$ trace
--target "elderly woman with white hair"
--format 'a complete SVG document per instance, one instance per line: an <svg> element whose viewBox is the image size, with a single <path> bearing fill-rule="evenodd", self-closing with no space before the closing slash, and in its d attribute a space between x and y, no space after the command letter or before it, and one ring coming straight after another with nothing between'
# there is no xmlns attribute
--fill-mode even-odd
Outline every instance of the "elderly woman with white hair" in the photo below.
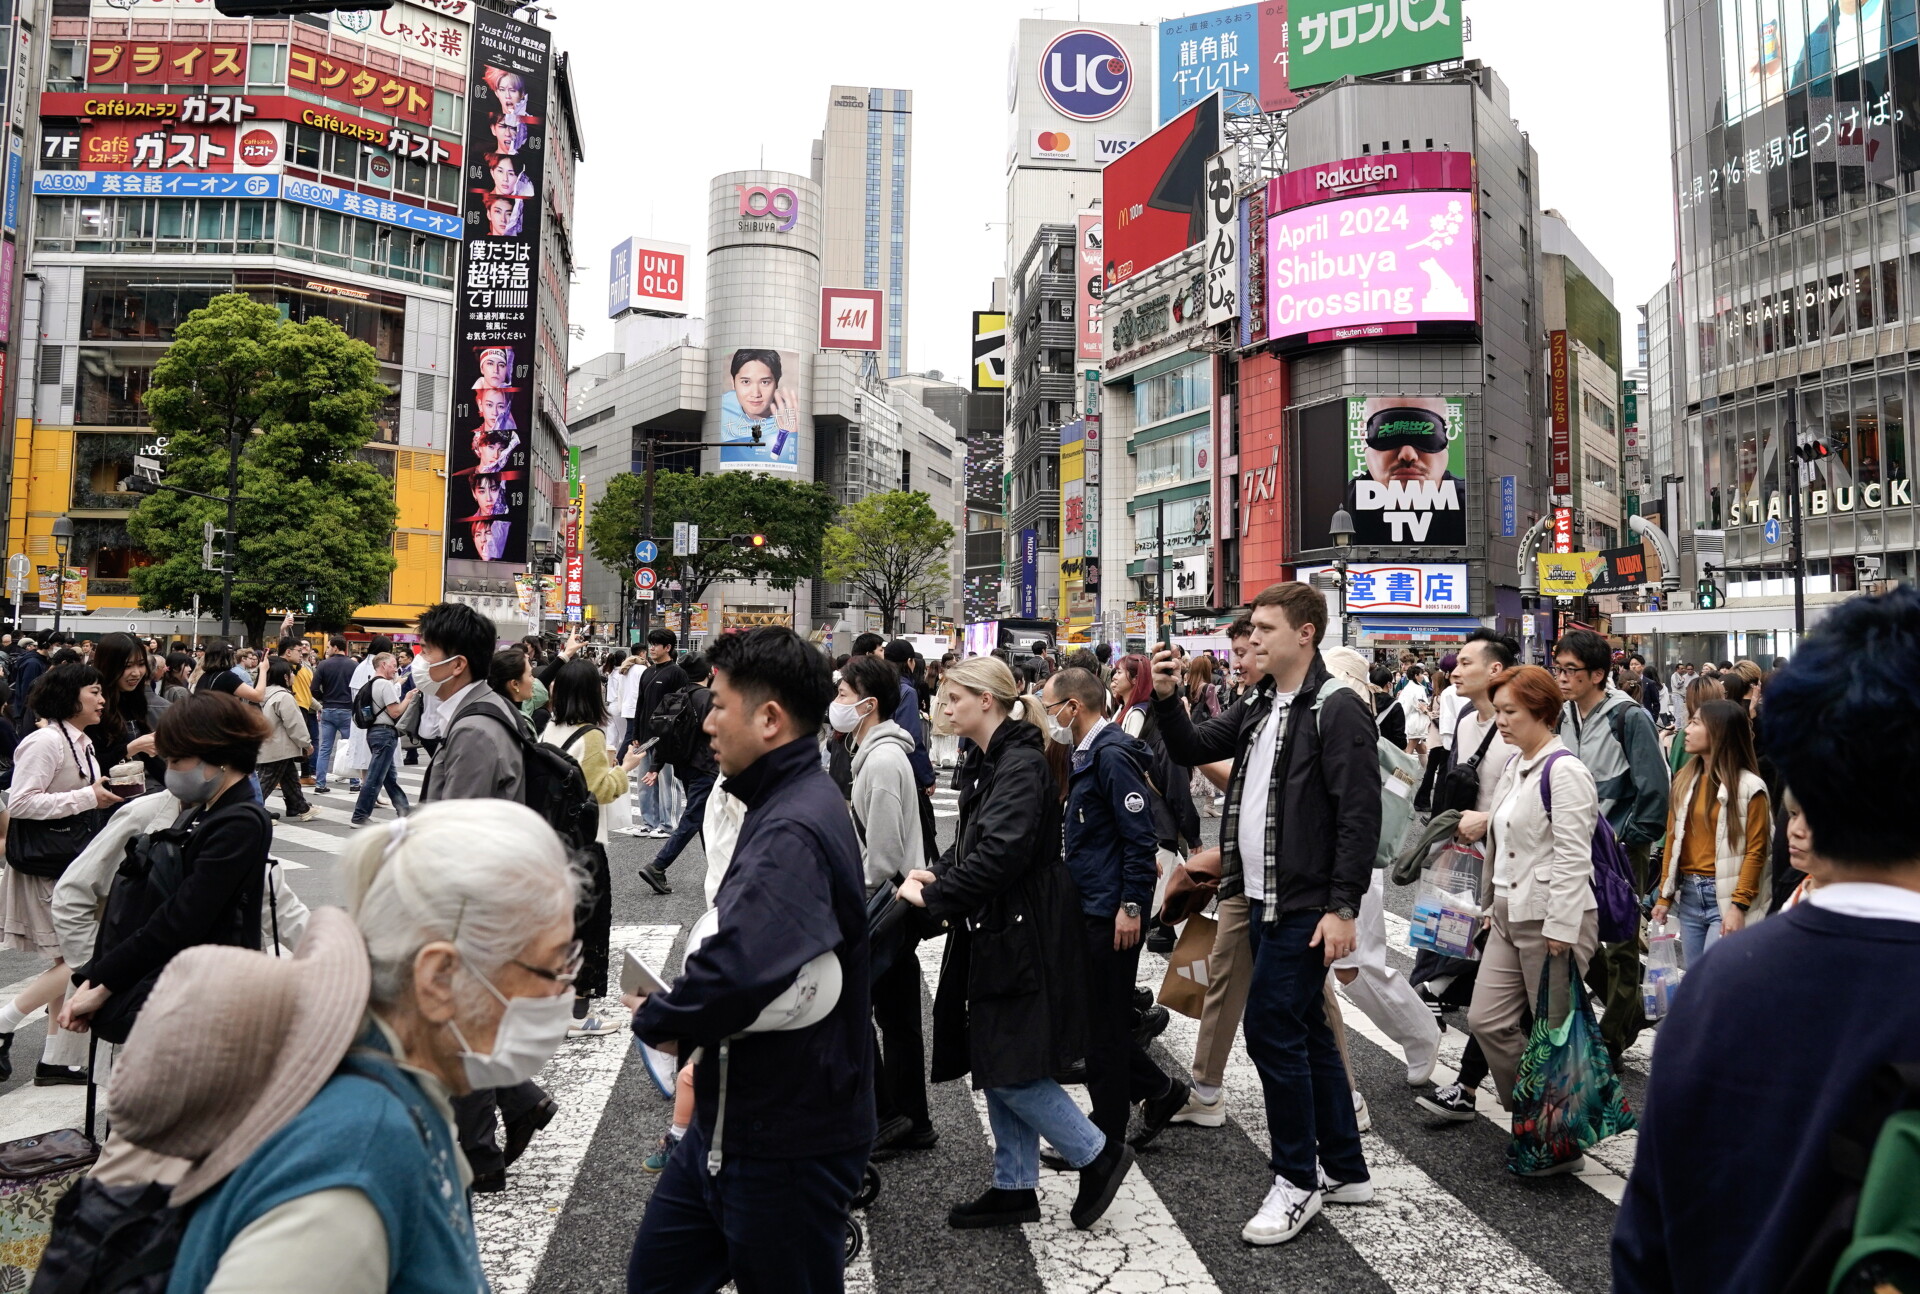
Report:
<svg viewBox="0 0 1920 1294"><path fill-rule="evenodd" d="M168 1287L177 1294L232 1290L364 1294L392 1290L469 1294L486 1288L468 1201L469 1169L458 1147L450 1096L530 1079L566 1038L580 953L572 931L578 880L557 837L535 813L514 803L480 800L426 805L388 827L356 836L345 856L351 923L336 909L317 910L297 956L285 961L234 948L195 948L178 955L160 979L115 1068L107 1098L116 1138L190 1164L171 1192L172 1205L194 1205Z"/></svg>

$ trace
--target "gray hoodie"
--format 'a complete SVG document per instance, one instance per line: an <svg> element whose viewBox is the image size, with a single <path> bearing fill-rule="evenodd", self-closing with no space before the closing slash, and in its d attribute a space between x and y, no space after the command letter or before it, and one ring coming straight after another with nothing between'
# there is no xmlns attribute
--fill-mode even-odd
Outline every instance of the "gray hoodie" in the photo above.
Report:
<svg viewBox="0 0 1920 1294"><path fill-rule="evenodd" d="M874 726L860 741L853 755L852 809L861 840L865 882L869 892L884 881L926 865L917 798L919 792L909 758L914 746L913 737L890 719Z"/></svg>

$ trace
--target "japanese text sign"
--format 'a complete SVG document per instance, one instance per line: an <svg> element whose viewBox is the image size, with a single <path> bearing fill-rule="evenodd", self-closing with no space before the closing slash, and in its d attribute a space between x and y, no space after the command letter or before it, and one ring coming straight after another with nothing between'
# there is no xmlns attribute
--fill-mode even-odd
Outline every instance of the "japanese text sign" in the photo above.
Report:
<svg viewBox="0 0 1920 1294"><path fill-rule="evenodd" d="M1296 90L1322 85L1348 75L1363 75L1462 59L1464 35L1459 0L1290 0L1288 19L1290 35L1288 85Z"/></svg>

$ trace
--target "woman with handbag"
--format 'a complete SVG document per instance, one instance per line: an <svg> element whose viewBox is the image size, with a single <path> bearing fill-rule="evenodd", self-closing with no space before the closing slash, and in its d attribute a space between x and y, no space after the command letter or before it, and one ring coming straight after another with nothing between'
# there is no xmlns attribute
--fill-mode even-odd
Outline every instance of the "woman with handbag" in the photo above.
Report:
<svg viewBox="0 0 1920 1294"><path fill-rule="evenodd" d="M98 829L101 812L122 801L108 789L86 728L99 723L106 702L99 674L87 665L70 664L50 668L35 682L29 704L46 724L26 737L16 749L13 781L8 800L7 866L0 890L5 948L48 955L54 964L28 985L12 1004L0 1010L0 1077L10 1076L12 1035L26 1017L43 1005L49 1009L49 1028L34 1083L39 1086L87 1082L84 1043L57 1023L70 972L62 958L51 909L54 884Z"/></svg>
<svg viewBox="0 0 1920 1294"><path fill-rule="evenodd" d="M254 799L250 779L269 728L259 706L208 688L169 708L156 725L155 748L167 762L166 789L186 807L171 829L146 836L145 870L134 868L135 843L111 888L93 959L72 971L75 985L59 1018L62 1029L95 1030L108 1042L123 1043L158 979L176 952L207 943L259 950L271 827L265 808Z"/></svg>
<svg viewBox="0 0 1920 1294"><path fill-rule="evenodd" d="M931 1079L938 1082L970 1075L973 1086L984 1091L995 1143L991 1189L949 1210L949 1226L965 1229L1038 1222L1039 1140L1043 1135L1081 1178L1071 1220L1085 1230L1108 1209L1134 1159L1132 1148L1108 1141L1054 1079L1086 1055L1085 959L1077 893L1062 856L1062 812L1059 790L1045 762L1041 704L1022 695L1008 666L994 657L973 657L947 671L944 703L958 733L973 743L960 768L960 816L955 844L933 868L913 870L898 895L947 930L947 942L935 997Z"/></svg>
<svg viewBox="0 0 1920 1294"><path fill-rule="evenodd" d="M1594 776L1555 733L1564 701L1558 683L1545 669L1530 665L1503 672L1490 687L1500 733L1519 752L1509 758L1496 790L1491 814L1463 814L1462 835L1472 834L1484 825L1491 876L1482 883L1482 910L1492 898L1488 934L1469 1010L1469 1028L1484 1050L1502 1108L1511 1109L1518 1063L1529 1036L1525 1020L1550 967L1559 976L1564 954L1572 953L1575 975L1583 974L1598 945L1597 902L1592 889L1592 839L1599 810ZM1557 1026L1574 1005L1555 990L1551 1025ZM1530 1175L1579 1171L1585 1160L1577 1157Z"/></svg>

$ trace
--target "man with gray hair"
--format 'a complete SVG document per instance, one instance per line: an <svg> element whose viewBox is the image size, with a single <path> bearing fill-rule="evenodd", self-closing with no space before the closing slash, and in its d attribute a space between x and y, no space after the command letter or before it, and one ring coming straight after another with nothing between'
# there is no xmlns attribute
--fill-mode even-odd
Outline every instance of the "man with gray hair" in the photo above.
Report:
<svg viewBox="0 0 1920 1294"><path fill-rule="evenodd" d="M370 721L364 724L370 755L369 764L351 816L350 826L356 828L364 825L370 818L383 786L397 816L406 817L411 806L398 780L395 764L398 734L394 721L404 708L397 679L396 657L390 652L378 652L372 658L373 676L365 686L365 693L355 696L354 721L357 725L370 714Z"/></svg>

